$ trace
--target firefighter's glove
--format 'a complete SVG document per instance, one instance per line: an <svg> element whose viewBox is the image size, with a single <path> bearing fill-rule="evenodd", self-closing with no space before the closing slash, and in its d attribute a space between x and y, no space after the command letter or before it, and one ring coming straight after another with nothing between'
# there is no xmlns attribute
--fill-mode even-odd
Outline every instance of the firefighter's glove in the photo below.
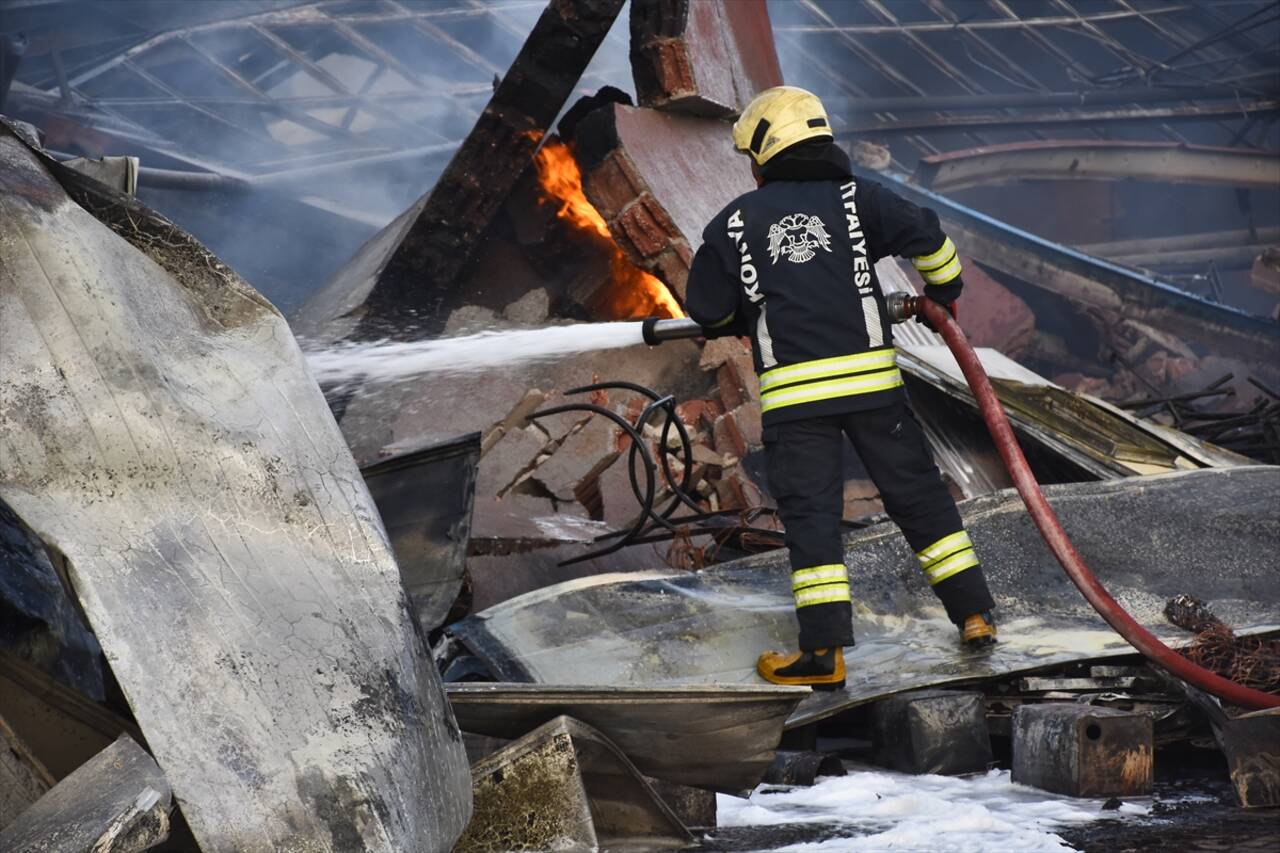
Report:
<svg viewBox="0 0 1280 853"><path fill-rule="evenodd" d="M936 334L941 334L929 320L925 313L922 311L915 315L915 320ZM958 302L952 301L948 303L941 303L951 315L953 319L958 320Z"/></svg>
<svg viewBox="0 0 1280 853"><path fill-rule="evenodd" d="M961 294L963 287L963 280L958 275L949 282L941 285L926 284L924 288L925 296L935 302L947 308L953 318L958 319L957 307L956 303ZM916 321L920 323L936 333L938 333L922 311L916 315Z"/></svg>
<svg viewBox="0 0 1280 853"><path fill-rule="evenodd" d="M948 307L960 297L963 287L963 280L957 276L949 282L941 285L928 284L924 286L925 295L933 301Z"/></svg>

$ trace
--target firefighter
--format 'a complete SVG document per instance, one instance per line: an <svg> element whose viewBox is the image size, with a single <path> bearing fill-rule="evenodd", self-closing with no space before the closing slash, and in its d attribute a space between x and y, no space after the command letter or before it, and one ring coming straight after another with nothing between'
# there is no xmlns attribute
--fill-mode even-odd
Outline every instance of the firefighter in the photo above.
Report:
<svg viewBox="0 0 1280 853"><path fill-rule="evenodd" d="M758 188L735 199L709 222L686 285L689 316L715 335L749 335L759 380L768 483L785 527L799 631L797 652L764 652L757 662L758 673L769 682L836 689L845 683L842 647L853 645L850 588L841 539L843 439L848 437L880 492L889 515L904 534L930 584L958 629L963 647L982 647L996 642L993 602L976 553L907 400L892 341L890 321L874 268L875 261L890 255L909 258L923 279L925 295L952 311L963 287L960 262L935 213L904 200L875 181L853 177L847 155L836 146L824 107L812 92L783 85L758 94L733 126L734 148L750 156Z"/></svg>

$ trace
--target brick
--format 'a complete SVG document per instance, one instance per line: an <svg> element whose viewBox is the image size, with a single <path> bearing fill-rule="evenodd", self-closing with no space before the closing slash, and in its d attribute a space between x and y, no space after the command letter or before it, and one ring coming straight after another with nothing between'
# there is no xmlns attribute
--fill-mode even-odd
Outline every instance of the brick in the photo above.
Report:
<svg viewBox="0 0 1280 853"><path fill-rule="evenodd" d="M615 217L645 191L644 183L636 172L635 165L622 149L613 149L601 163L584 176L584 191L592 203L606 220Z"/></svg>
<svg viewBox="0 0 1280 853"><path fill-rule="evenodd" d="M734 412L729 412L717 419L713 432L715 450L720 454L729 456L736 460L744 457L749 449L747 439L740 427Z"/></svg>
<svg viewBox="0 0 1280 853"><path fill-rule="evenodd" d="M632 71L641 105L711 116L737 115L757 92L783 82L765 0L699 0L687 3L664 0L633 0L631 11Z"/></svg>
<svg viewBox="0 0 1280 853"><path fill-rule="evenodd" d="M713 428L715 419L724 413L724 408L717 401L705 399L696 399L677 404L676 412L681 421L692 431L709 431Z"/></svg>
<svg viewBox="0 0 1280 853"><path fill-rule="evenodd" d="M843 504L844 510L843 517L847 519L857 519L885 511L878 490L870 480L850 480L845 482L843 489Z"/></svg>
<svg viewBox="0 0 1280 853"><path fill-rule="evenodd" d="M651 271L661 279L682 302L686 299L688 274L691 268L691 258L686 258L689 253L687 244L682 238L671 240L668 246L651 261Z"/></svg>
<svg viewBox="0 0 1280 853"><path fill-rule="evenodd" d="M759 384L750 362L750 357L745 354L733 355L720 365L717 371L717 382L720 399L726 410L736 409L745 403L759 400Z"/></svg>
<svg viewBox="0 0 1280 853"><path fill-rule="evenodd" d="M519 475L535 463L548 444L546 437L537 428L516 426L505 432L482 457L478 466L476 488L477 503L484 499L495 499L516 480Z"/></svg>
<svg viewBox="0 0 1280 853"><path fill-rule="evenodd" d="M732 337L725 337L711 340L704 346L699 363L699 368L704 371L713 371L729 360L740 357L742 353L750 354L749 348L740 338Z"/></svg>
<svg viewBox="0 0 1280 853"><path fill-rule="evenodd" d="M616 240L634 263L648 268L667 247L689 260L701 241L702 228L731 200L755 187L747 162L733 151L731 137L724 122L615 104L592 112L574 127L575 154L584 173L584 189L589 199L604 215ZM643 197L653 200L636 209L634 204ZM647 228L630 220L644 216Z"/></svg>
<svg viewBox="0 0 1280 853"><path fill-rule="evenodd" d="M714 482L715 493L718 498L719 509L747 509L765 505L766 501L762 492L740 465L736 464L722 470L720 478Z"/></svg>
<svg viewBox="0 0 1280 853"><path fill-rule="evenodd" d="M672 241L681 240L682 236L668 214L649 192L644 192L622 210L610 223L610 229L616 240L641 259L641 263L653 260L668 247Z"/></svg>
<svg viewBox="0 0 1280 853"><path fill-rule="evenodd" d="M737 457L728 457L703 444L692 444L691 453L693 462L719 467L724 467L731 463L731 459L735 459Z"/></svg>
<svg viewBox="0 0 1280 853"><path fill-rule="evenodd" d="M576 491L583 482L588 483L597 477L617 459L619 452L615 434L617 427L604 417L593 416L583 428L569 435L563 443L552 451L550 458L536 469L532 476L558 499L568 501L577 499Z"/></svg>

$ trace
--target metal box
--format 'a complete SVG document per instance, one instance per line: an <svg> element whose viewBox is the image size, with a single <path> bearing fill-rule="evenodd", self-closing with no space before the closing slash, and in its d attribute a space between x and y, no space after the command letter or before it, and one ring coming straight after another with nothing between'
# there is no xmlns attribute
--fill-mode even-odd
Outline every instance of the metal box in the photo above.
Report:
<svg viewBox="0 0 1280 853"><path fill-rule="evenodd" d="M1022 705L1014 710L1012 730L1013 781L1053 792L1080 797L1124 797L1150 794L1153 782L1153 723L1148 715L1072 703Z"/></svg>
<svg viewBox="0 0 1280 853"><path fill-rule="evenodd" d="M980 693L937 690L923 690L896 695L875 703L872 709L872 727L875 762L899 771L916 774L926 773L951 775L985 770L993 760L988 730L986 725L984 696Z"/></svg>

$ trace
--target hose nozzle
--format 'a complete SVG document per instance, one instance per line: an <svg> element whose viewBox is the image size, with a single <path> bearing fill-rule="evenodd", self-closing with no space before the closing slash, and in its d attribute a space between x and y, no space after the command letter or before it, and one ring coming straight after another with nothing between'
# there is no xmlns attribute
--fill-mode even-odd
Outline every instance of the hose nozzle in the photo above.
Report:
<svg viewBox="0 0 1280 853"><path fill-rule="evenodd" d="M886 296L886 304L891 323L901 323L921 313L921 297L910 295L901 291L891 293Z"/></svg>
<svg viewBox="0 0 1280 853"><path fill-rule="evenodd" d="M642 326L643 338L646 344L655 345L671 340L695 338L707 336L706 330L699 324L689 318L671 319L662 319L655 317L644 319Z"/></svg>

